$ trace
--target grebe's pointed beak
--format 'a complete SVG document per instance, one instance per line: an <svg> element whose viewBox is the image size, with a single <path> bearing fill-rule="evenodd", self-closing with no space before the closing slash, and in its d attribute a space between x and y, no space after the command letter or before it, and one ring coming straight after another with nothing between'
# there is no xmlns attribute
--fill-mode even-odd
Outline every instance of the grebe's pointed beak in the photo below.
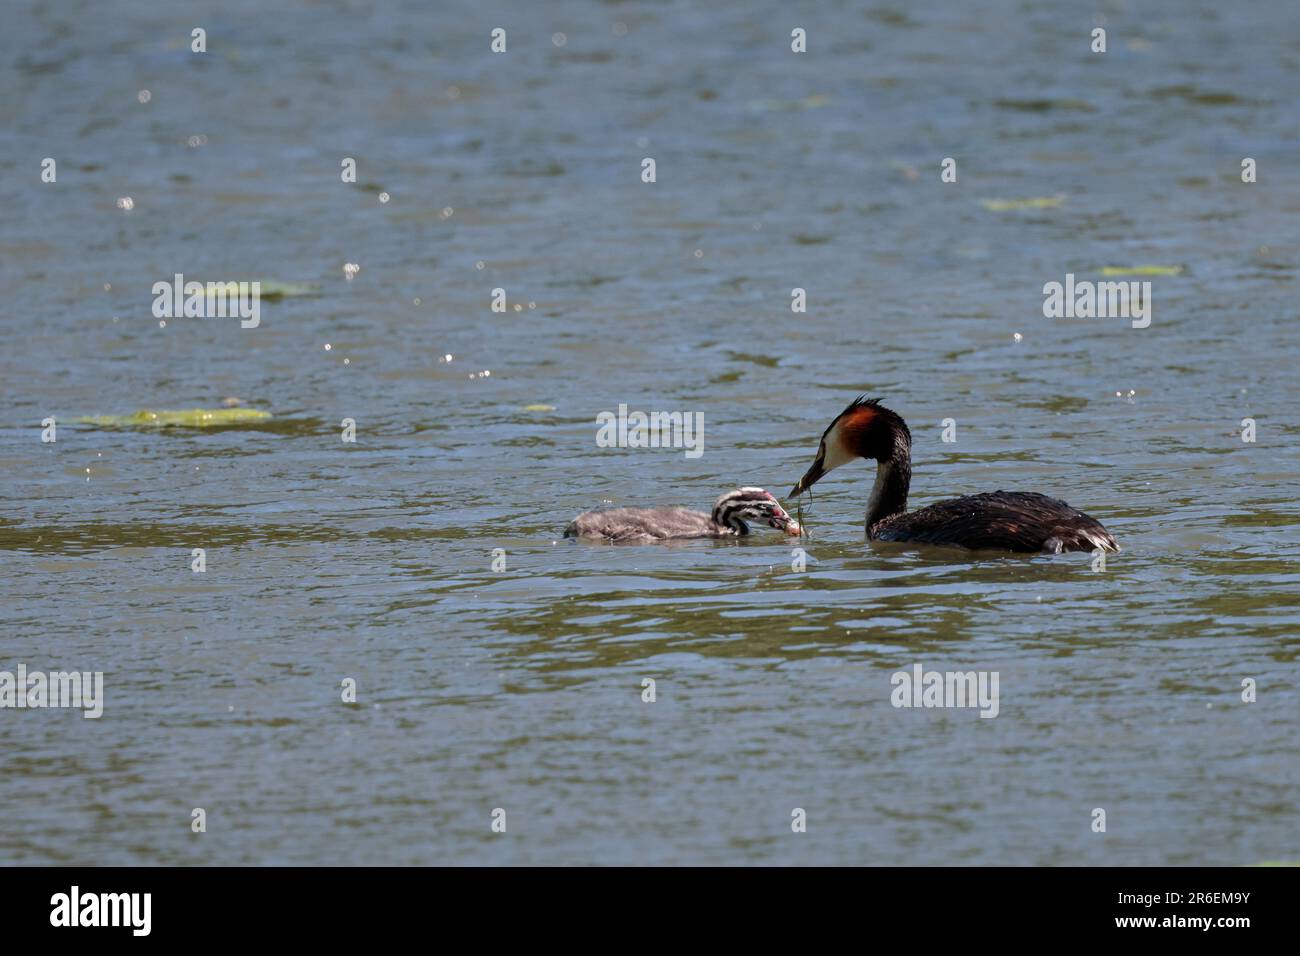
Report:
<svg viewBox="0 0 1300 956"><path fill-rule="evenodd" d="M812 465L792 489L787 497L796 497L810 488L826 473L824 467L825 455L823 447Z"/></svg>

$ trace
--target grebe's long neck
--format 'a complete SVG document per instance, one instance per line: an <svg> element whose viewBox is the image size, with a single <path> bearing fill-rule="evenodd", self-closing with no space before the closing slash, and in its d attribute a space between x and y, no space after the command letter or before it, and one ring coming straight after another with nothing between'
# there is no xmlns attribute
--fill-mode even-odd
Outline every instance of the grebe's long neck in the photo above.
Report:
<svg viewBox="0 0 1300 956"><path fill-rule="evenodd" d="M905 427L898 427L891 424L891 443L878 459L877 472L866 514L866 532L870 538L872 526L883 519L906 511L911 475L911 447L910 436Z"/></svg>

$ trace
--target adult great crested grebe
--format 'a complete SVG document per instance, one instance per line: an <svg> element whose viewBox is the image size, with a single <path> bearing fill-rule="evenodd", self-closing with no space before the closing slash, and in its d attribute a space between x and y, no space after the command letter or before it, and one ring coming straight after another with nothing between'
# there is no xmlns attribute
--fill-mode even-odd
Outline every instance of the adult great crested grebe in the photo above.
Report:
<svg viewBox="0 0 1300 956"><path fill-rule="evenodd" d="M801 528L770 493L760 488L746 487L727 492L718 499L711 514L680 507L656 508L623 508L587 511L576 518L565 528L564 536L571 538L593 538L622 543L646 543L673 539L734 537L748 535L750 531L745 519L766 521L770 526L791 535L801 534Z"/></svg>
<svg viewBox="0 0 1300 956"><path fill-rule="evenodd" d="M801 494L832 469L860 457L877 461L877 472L866 515L866 535L871 540L900 541L1019 552L1120 551L1114 537L1096 520L1061 501L1037 493L999 491L950 499L912 512L906 511L911 474L911 435L903 418L873 399L858 398L836 417L825 431L812 466L789 493L791 497Z"/></svg>

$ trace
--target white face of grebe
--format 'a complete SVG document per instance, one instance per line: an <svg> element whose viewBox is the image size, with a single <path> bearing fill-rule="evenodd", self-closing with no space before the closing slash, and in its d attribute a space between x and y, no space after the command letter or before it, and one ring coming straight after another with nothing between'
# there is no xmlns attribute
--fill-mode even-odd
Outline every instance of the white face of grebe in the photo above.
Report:
<svg viewBox="0 0 1300 956"><path fill-rule="evenodd" d="M765 522L771 527L792 536L801 535L801 529L797 521L788 514L771 494L763 489L749 486L724 495L715 507L715 515L720 511L726 516Z"/></svg>
<svg viewBox="0 0 1300 956"><path fill-rule="evenodd" d="M804 492L833 469L862 456L858 453L849 450L843 427L847 417L842 415L833 422L822 437L814 462L788 495L794 497Z"/></svg>

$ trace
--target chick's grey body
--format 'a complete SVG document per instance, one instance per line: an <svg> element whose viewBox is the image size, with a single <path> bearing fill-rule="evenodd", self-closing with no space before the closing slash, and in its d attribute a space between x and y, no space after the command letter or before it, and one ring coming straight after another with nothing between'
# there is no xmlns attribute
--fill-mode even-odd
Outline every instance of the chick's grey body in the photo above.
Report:
<svg viewBox="0 0 1300 956"><path fill-rule="evenodd" d="M737 536L738 532L715 524L709 514L682 507L642 508L627 507L587 512L574 519L565 529L565 537L599 538L611 541L649 541L679 538L721 537Z"/></svg>
<svg viewBox="0 0 1300 956"><path fill-rule="evenodd" d="M645 508L629 507L585 512L573 520L564 531L565 537L596 539L612 542L652 542L677 539L736 537L748 535L750 531L745 519L760 520L787 533L798 534L799 526L784 510L771 494L760 488L746 487L728 492L719 497L711 514L680 507Z"/></svg>

